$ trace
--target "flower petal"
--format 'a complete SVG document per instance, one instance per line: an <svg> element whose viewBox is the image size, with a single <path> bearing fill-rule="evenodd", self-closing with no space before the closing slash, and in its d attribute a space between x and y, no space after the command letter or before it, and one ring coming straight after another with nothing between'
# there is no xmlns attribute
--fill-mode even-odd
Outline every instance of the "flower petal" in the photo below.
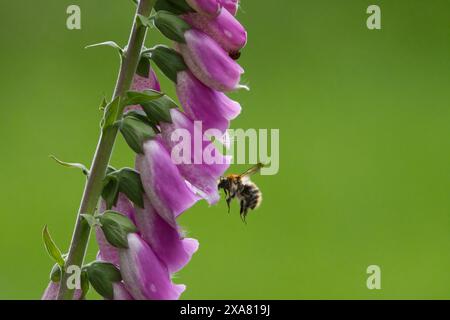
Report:
<svg viewBox="0 0 450 320"><path fill-rule="evenodd" d="M227 158L220 154L212 142L203 140L204 132L197 122L194 126L194 123L182 113L175 109L171 109L172 124L165 123L161 125L162 137L167 149L171 151L172 155L172 159L176 159L177 166L182 176L191 184L205 194L204 196L210 204L216 203L220 199L217 186L217 181L222 174L228 169L229 165ZM181 142L176 141L179 133L185 135Z"/></svg>
<svg viewBox="0 0 450 320"><path fill-rule="evenodd" d="M219 44L206 34L196 29L189 29L185 34L186 44L178 44L178 49L192 73L202 82L209 87L218 91L231 91L239 88L240 77L245 71L230 57L227 52L221 48Z"/></svg>
<svg viewBox="0 0 450 320"><path fill-rule="evenodd" d="M228 11L233 15L235 16L237 13L239 5L239 0L220 0L221 5Z"/></svg>
<svg viewBox="0 0 450 320"><path fill-rule="evenodd" d="M152 89L157 91L161 91L161 88L155 72L150 68L149 76L147 77L143 77L137 74L134 76L132 85L131 90L141 92L145 90ZM126 107L124 112L127 112L133 110L141 110L142 108L138 105L132 105Z"/></svg>
<svg viewBox="0 0 450 320"><path fill-rule="evenodd" d="M220 0L186 0L187 3L196 11L205 15L216 16L219 14L221 7L219 1Z"/></svg>
<svg viewBox="0 0 450 320"><path fill-rule="evenodd" d="M60 284L61 283L57 282L50 281L42 297L41 296L41 300L56 300L59 292ZM80 300L82 295L82 291L81 289L77 289L76 291L75 289L74 295L72 300Z"/></svg>
<svg viewBox="0 0 450 320"><path fill-rule="evenodd" d="M201 82L189 71L178 72L177 79L177 95L184 110L189 117L193 120L202 121L203 128L206 130L211 129L217 129L224 133L229 127L229 122L238 116L241 111L241 107L239 103L231 99L221 92L212 89L206 86Z"/></svg>
<svg viewBox="0 0 450 320"><path fill-rule="evenodd" d="M172 227L176 227L176 217L196 203L199 199L188 187L185 181L172 161L170 155L164 146L157 140L149 140L143 145L144 155L138 154L136 160L136 168L140 173L143 186L146 194L153 206L164 220L169 223Z"/></svg>
<svg viewBox="0 0 450 320"><path fill-rule="evenodd" d="M123 282L115 282L117 283L113 283L113 296L114 294L113 300L134 300L126 288Z"/></svg>
<svg viewBox="0 0 450 320"><path fill-rule="evenodd" d="M141 236L150 246L154 252L167 267L170 273L175 273L182 269L190 260L192 255L198 248L198 241L194 239L183 239L178 229L171 226L166 221L162 219L153 207L148 199L144 199L144 209L136 208L136 212L137 226Z"/></svg>
<svg viewBox="0 0 450 320"><path fill-rule="evenodd" d="M208 35L213 39L226 51L231 53L238 52L247 44L247 33L245 29L235 17L227 10L221 10L221 12L217 17L213 18L197 13L191 13L184 15L184 19L193 27L202 31Z"/></svg>
<svg viewBox="0 0 450 320"><path fill-rule="evenodd" d="M127 289L135 300L177 300L181 294L185 289L185 285L176 285L172 283L168 270L155 254L148 244L135 233L129 233L128 238L129 249L120 249L120 258L121 274Z"/></svg>

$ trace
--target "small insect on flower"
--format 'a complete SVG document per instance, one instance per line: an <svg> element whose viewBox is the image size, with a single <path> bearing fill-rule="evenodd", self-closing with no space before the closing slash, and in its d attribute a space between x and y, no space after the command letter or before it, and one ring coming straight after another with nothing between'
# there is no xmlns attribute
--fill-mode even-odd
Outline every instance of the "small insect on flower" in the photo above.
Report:
<svg viewBox="0 0 450 320"><path fill-rule="evenodd" d="M258 187L250 180L250 176L260 171L260 169L265 165L259 163L248 170L240 175L232 174L220 178L218 184L218 190L223 189L226 196L226 200L228 208L228 212L230 212L230 204L233 198L237 198L240 202L240 216L245 223L249 208L253 210L259 207L262 201L262 194Z"/></svg>

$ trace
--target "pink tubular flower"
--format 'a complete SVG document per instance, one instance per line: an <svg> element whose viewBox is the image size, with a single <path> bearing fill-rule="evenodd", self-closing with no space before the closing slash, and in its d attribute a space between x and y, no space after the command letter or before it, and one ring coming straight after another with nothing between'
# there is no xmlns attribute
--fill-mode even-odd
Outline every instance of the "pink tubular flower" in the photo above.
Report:
<svg viewBox="0 0 450 320"><path fill-rule="evenodd" d="M98 259L103 261L113 263L111 264L119 265L118 249L109 244L105 237L101 228L96 228L96 238L99 248L99 254L97 255ZM132 203L128 200L124 194L120 193L118 198L117 205L111 210L121 213L129 218L135 223L135 216L134 209ZM102 201L98 212L103 212L107 209L104 201Z"/></svg>
<svg viewBox="0 0 450 320"><path fill-rule="evenodd" d="M194 123L182 113L175 109L171 110L172 124L161 124L162 137L167 149L172 150L172 159L176 156L178 161L177 166L182 176L192 185L202 193L207 201L211 204L216 203L220 198L218 193L217 182L219 178L229 168L229 163L225 157L219 153L212 142L208 141L203 141L203 130L199 127L195 127ZM177 135L180 133L186 134L190 141L185 141L184 136L180 145ZM185 131L179 131L180 129Z"/></svg>
<svg viewBox="0 0 450 320"><path fill-rule="evenodd" d="M233 15L228 10L222 10L220 14L217 17L213 18L197 13L186 14L184 18L191 26L204 32L217 42L225 51L232 53L238 52L246 45L247 39L247 33L245 29Z"/></svg>
<svg viewBox="0 0 450 320"><path fill-rule="evenodd" d="M201 82L189 71L184 71L177 74L177 85L176 89L179 100L185 112L192 120L201 121L204 129L206 130L214 128L224 132L228 129L231 120L237 117L241 111L241 107L239 103L229 98L223 93L212 89L206 86Z"/></svg>
<svg viewBox="0 0 450 320"><path fill-rule="evenodd" d="M57 282L50 281L50 282L45 291L41 299L42 300L56 300L59 292L60 284L61 283ZM72 300L80 300L82 296L82 291L80 290L75 290L75 292Z"/></svg>
<svg viewBox="0 0 450 320"><path fill-rule="evenodd" d="M176 217L196 203L199 199L190 189L174 164L167 149L157 140L148 140L144 145L144 154L137 155L136 162L136 168L140 173L142 182L145 192L153 206L163 219L173 227L176 227Z"/></svg>
<svg viewBox="0 0 450 320"><path fill-rule="evenodd" d="M236 63L218 43L206 34L196 29L190 29L185 34L186 44L178 43L178 49L183 57L185 62L193 74L202 82L209 87L218 91L230 91L238 89L241 75L245 72L240 65Z"/></svg>
<svg viewBox="0 0 450 320"><path fill-rule="evenodd" d="M192 256L197 250L199 245L197 240L188 238L183 239L179 230L170 225L160 217L147 198L144 198L144 209L136 207L136 214L137 224L141 237L148 243L155 253L166 266L170 273L178 272L180 270L188 263Z"/></svg>
<svg viewBox="0 0 450 320"><path fill-rule="evenodd" d="M224 9L225 9L235 16L237 13L239 5L239 0L220 0L220 2Z"/></svg>
<svg viewBox="0 0 450 320"><path fill-rule="evenodd" d="M127 289L135 300L173 300L178 299L181 294L185 289L185 285L176 285L172 283L169 273L167 269L154 253L150 246L138 235L131 232L128 236L128 241L129 249L119 249L120 259L121 274Z"/></svg>
<svg viewBox="0 0 450 320"><path fill-rule="evenodd" d="M136 74L133 79L133 81L131 89L133 91L143 91L148 89L152 89L157 91L161 90L159 82L156 75L154 71L150 68L148 77L143 77L139 75ZM125 107L125 112L133 110L141 110L142 108L138 105L133 105Z"/></svg>
<svg viewBox="0 0 450 320"><path fill-rule="evenodd" d="M221 6L220 5L219 0L186 0L187 3L196 11L203 14L211 16L217 16L221 10Z"/></svg>

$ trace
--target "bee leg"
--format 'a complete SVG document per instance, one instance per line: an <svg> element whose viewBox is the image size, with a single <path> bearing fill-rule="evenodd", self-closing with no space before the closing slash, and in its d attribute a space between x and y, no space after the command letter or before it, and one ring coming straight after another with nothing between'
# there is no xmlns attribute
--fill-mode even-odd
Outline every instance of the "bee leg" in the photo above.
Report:
<svg viewBox="0 0 450 320"><path fill-rule="evenodd" d="M228 213L230 213L230 203L232 199L231 196L228 196L226 199L227 204L228 208Z"/></svg>
<svg viewBox="0 0 450 320"><path fill-rule="evenodd" d="M246 205L244 200L241 200L240 205L240 215L241 219L245 224L247 223L246 220L246 212L247 210L245 208Z"/></svg>

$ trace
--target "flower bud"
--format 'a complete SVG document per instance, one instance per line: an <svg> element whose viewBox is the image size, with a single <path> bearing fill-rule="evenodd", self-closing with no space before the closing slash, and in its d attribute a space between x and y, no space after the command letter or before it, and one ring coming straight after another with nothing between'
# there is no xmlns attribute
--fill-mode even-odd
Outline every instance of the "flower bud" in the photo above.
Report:
<svg viewBox="0 0 450 320"><path fill-rule="evenodd" d="M186 44L178 44L179 51L183 57L186 64L194 75L207 86L218 91L230 91L238 89L241 75L245 71L233 59L229 57L228 53L219 46L219 44L206 34L196 29L191 29L185 33Z"/></svg>

